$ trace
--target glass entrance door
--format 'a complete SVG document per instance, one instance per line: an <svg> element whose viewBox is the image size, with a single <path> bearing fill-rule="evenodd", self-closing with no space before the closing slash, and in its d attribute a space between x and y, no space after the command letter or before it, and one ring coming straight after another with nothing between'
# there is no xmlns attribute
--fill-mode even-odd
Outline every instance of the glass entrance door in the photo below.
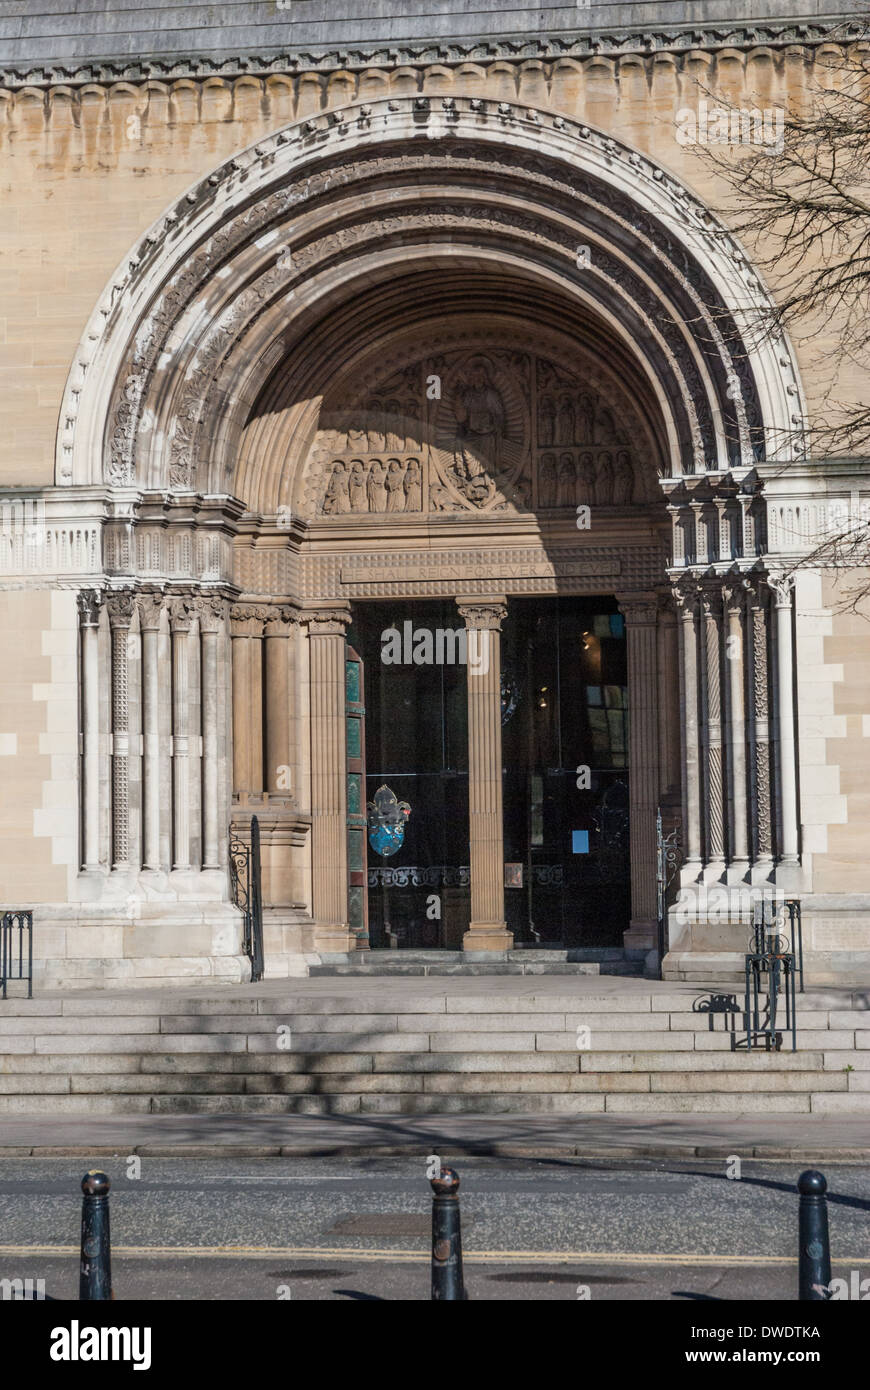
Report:
<svg viewBox="0 0 870 1390"><path fill-rule="evenodd" d="M502 637L502 697L506 919L516 944L565 946L620 946L630 918L628 819L628 723L625 624L614 599L563 598L510 599Z"/></svg>
<svg viewBox="0 0 870 1390"><path fill-rule="evenodd" d="M466 667L464 663L464 625L454 602L415 601L355 604L349 642L364 662L366 685L365 755L368 922L370 945L374 948L440 947L459 950L470 920L470 898Z"/></svg>

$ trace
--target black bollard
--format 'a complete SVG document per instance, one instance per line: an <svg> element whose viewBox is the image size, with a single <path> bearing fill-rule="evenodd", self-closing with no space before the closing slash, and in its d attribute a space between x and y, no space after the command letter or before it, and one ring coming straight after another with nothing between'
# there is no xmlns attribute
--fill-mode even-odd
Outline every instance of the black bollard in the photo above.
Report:
<svg viewBox="0 0 870 1390"><path fill-rule="evenodd" d="M112 1300L109 1204L110 1179L104 1172L93 1170L85 1174L81 1184L83 1195L81 1233L81 1251L79 1301Z"/></svg>
<svg viewBox="0 0 870 1390"><path fill-rule="evenodd" d="M827 1184L824 1176L820 1171L808 1170L800 1175L797 1186L800 1194L799 1213L799 1301L825 1301L829 1299L832 1279L826 1197Z"/></svg>
<svg viewBox="0 0 870 1390"><path fill-rule="evenodd" d="M460 1180L455 1170L442 1167L439 1177L430 1180L434 1195L432 1214L432 1270L431 1299L439 1301L459 1301L467 1299L464 1283L461 1244L459 1193Z"/></svg>

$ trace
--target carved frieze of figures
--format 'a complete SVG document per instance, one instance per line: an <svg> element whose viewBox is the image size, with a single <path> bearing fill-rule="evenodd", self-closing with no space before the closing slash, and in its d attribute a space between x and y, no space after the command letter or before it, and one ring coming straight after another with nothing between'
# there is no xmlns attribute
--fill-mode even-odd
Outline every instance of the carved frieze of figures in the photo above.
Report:
<svg viewBox="0 0 870 1390"><path fill-rule="evenodd" d="M347 462L337 458L333 463L323 503L323 515L333 516L366 513L372 514L383 513L420 512L422 508L422 468L418 458L403 459L394 458L354 459Z"/></svg>

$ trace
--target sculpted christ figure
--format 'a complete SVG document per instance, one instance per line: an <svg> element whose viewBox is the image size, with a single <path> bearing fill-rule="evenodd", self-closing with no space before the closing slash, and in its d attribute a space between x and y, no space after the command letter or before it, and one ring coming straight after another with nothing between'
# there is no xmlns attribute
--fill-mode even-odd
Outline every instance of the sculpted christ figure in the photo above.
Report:
<svg viewBox="0 0 870 1390"><path fill-rule="evenodd" d="M475 358L469 365L467 377L459 383L454 404L456 431L454 454L456 468L460 475L471 481L486 471L487 464L494 469L498 468L506 422L504 405L500 394L493 384L489 372L489 366L485 358Z"/></svg>

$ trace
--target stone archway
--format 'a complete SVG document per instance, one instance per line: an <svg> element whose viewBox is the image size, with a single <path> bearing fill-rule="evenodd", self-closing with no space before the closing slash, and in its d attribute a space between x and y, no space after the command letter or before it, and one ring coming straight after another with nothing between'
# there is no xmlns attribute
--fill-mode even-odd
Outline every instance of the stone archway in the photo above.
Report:
<svg viewBox="0 0 870 1390"><path fill-rule="evenodd" d="M788 462L796 382L787 345L746 336L765 292L733 243L699 203L651 160L584 126L516 105L415 97L355 106L288 127L215 171L143 238L97 307L69 380L58 437L57 484L103 489L107 620L97 592L82 623L87 646L85 773L103 809L87 823L84 867L135 892L143 871L159 874L168 892L179 869L195 877L224 864L221 831L236 810L269 798L264 851L273 891L275 956L347 947L342 652L350 599L386 594L450 595L493 633L510 593L595 592L604 580L624 605L638 674L634 813L639 940L649 938L652 811L661 788L662 757L641 755L641 745L675 742L659 721L661 669L676 667L674 620L662 617L667 571L663 478L679 535L696 516L708 567L752 566L762 549L756 493L736 494L767 456ZM176 671L192 670L201 726L159 660L172 645ZM480 924L496 945L501 932L491 852ZM581 537L574 512L588 498L601 524ZM191 735L202 738L201 767L179 766ZM477 391L497 425L468 425ZM112 688L111 717L100 712L94 673ZM111 778L100 768L99 740L112 733ZM223 672L233 670L233 741ZM476 716L491 723L497 683ZM733 538L719 551L709 517ZM447 390L427 408L430 377ZM142 688L142 708L128 706L129 687ZM494 780L494 744L480 781ZM159 737L174 728L171 759ZM695 565L694 538L679 562Z"/></svg>

